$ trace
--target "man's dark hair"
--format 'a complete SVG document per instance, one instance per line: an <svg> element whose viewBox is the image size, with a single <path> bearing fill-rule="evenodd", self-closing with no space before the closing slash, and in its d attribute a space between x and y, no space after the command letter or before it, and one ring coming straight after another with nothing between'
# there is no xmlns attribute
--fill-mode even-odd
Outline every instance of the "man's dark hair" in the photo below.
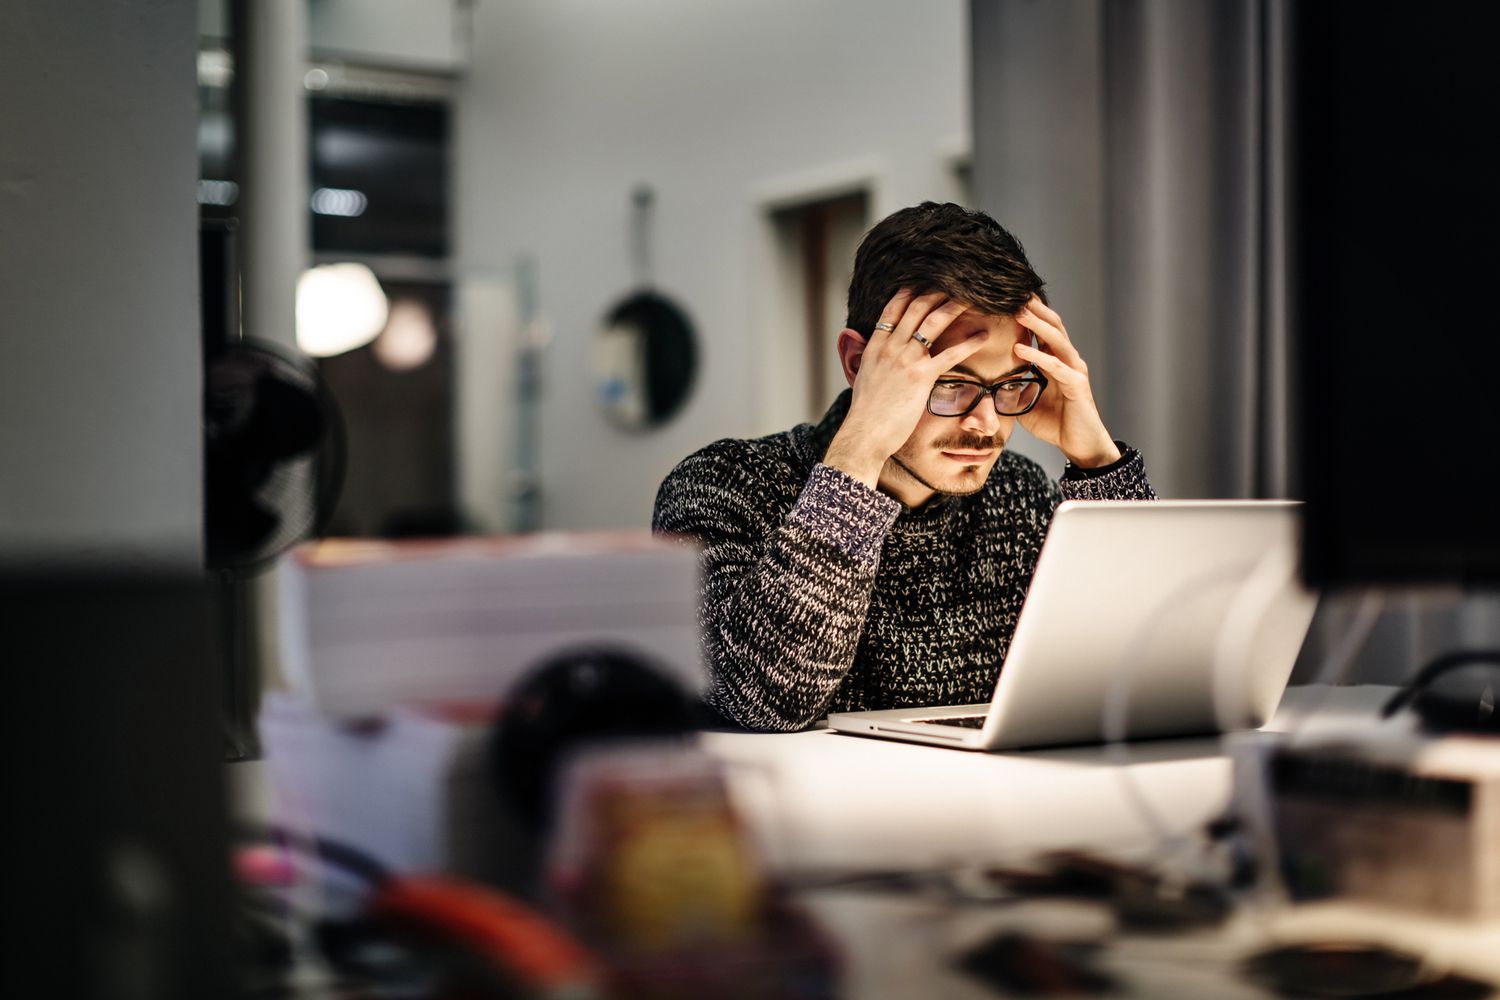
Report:
<svg viewBox="0 0 1500 1000"><path fill-rule="evenodd" d="M866 235L856 253L848 299L847 326L868 338L888 301L903 287L911 287L917 295L939 291L986 314L1014 315L1034 293L1042 297L1043 280L1034 272L1018 240L986 213L951 203L926 202L897 211L876 224Z"/></svg>

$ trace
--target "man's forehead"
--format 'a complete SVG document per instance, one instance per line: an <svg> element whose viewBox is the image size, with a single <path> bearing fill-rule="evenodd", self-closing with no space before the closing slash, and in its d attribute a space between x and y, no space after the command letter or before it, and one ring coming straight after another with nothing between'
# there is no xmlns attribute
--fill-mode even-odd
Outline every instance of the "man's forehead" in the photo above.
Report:
<svg viewBox="0 0 1500 1000"><path fill-rule="evenodd" d="M1024 363L1002 371L984 372L967 363L961 363L948 370L947 375L958 375L984 382L992 382L1027 371L1030 366Z"/></svg>
<svg viewBox="0 0 1500 1000"><path fill-rule="evenodd" d="M965 311L956 318L951 325L950 329L992 327L1014 325L1018 325L1013 314L1002 314L986 313L973 306L966 306Z"/></svg>
<svg viewBox="0 0 1500 1000"><path fill-rule="evenodd" d="M1025 331L1013 317L970 312L965 312L953 320L944 330L940 338L944 346L950 346L982 329L988 330L991 335L990 341L979 353L998 349L1008 355L1010 347Z"/></svg>
<svg viewBox="0 0 1500 1000"><path fill-rule="evenodd" d="M1027 370L1029 366L1017 359L1011 348L1028 333L1012 317L965 313L951 324L934 347L934 351L949 347L981 329L988 329L991 335L986 344L962 362L949 369L948 373L990 382Z"/></svg>

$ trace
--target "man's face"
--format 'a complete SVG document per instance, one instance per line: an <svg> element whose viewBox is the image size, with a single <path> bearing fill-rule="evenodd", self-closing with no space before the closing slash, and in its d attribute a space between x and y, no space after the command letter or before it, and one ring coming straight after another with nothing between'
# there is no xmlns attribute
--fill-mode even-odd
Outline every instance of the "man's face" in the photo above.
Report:
<svg viewBox="0 0 1500 1000"><path fill-rule="evenodd" d="M925 501L928 490L957 495L971 494L981 489L1013 430L1017 418L998 416L991 397L984 397L966 416L944 417L925 412L909 438L892 458L906 468L897 470L894 477L907 480L901 490L918 503ZM969 380L990 384L1028 368L1012 351L1017 342L1030 342L1030 335L1010 316L996 316L969 312L956 319L933 344L930 353L937 354L979 330L988 329L990 336L985 346L943 376L944 380Z"/></svg>

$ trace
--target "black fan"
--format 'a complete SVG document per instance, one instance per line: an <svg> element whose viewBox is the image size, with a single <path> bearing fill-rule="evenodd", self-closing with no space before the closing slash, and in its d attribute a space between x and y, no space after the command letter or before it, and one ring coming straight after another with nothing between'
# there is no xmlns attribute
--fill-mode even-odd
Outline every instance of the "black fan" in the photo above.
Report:
<svg viewBox="0 0 1500 1000"><path fill-rule="evenodd" d="M244 339L210 357L205 370L205 548L208 568L242 576L259 570L297 542L318 534L330 518L342 480L345 442L342 422L311 361L272 345Z"/></svg>
<svg viewBox="0 0 1500 1000"><path fill-rule="evenodd" d="M232 761L258 758L260 751L255 722L260 700L260 599L248 580L297 542L321 533L332 512L343 479L346 437L339 413L310 360L275 346L245 338L207 353L204 388L205 550L207 567L216 578L214 593L223 667L222 693L225 758Z"/></svg>

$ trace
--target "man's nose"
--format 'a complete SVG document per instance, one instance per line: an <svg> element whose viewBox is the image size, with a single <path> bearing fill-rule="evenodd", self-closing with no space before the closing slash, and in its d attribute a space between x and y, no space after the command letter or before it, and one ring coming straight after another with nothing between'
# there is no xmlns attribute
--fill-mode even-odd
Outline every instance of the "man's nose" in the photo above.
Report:
<svg viewBox="0 0 1500 1000"><path fill-rule="evenodd" d="M960 425L964 431L987 436L992 436L999 427L1000 420L996 409L993 395L987 395L967 414L962 419Z"/></svg>

